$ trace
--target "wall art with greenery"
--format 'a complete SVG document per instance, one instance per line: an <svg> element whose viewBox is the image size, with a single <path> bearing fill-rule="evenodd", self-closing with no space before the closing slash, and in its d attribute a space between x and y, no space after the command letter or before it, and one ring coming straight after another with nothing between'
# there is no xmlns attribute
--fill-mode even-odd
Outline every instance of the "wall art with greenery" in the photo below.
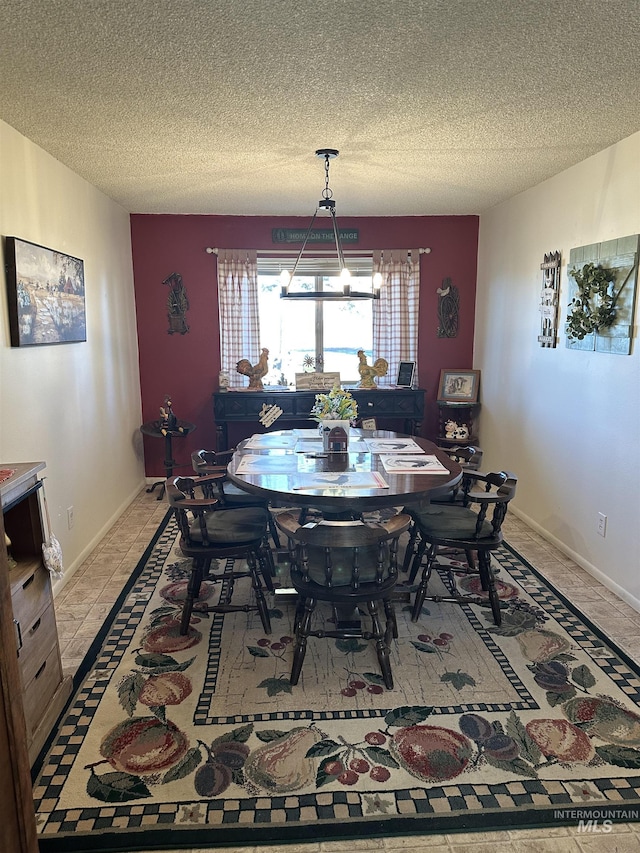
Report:
<svg viewBox="0 0 640 853"><path fill-rule="evenodd" d="M639 234L590 245L571 249L568 266L569 297L565 325L567 347L573 349L630 355L638 270Z"/></svg>

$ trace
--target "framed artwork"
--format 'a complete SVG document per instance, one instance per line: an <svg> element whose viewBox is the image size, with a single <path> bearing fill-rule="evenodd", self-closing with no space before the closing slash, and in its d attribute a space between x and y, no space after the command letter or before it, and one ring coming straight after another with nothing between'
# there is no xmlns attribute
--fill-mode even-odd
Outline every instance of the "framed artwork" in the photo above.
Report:
<svg viewBox="0 0 640 853"><path fill-rule="evenodd" d="M438 401L475 403L478 399L479 390L480 374L480 370L459 370L441 369L438 397Z"/></svg>
<svg viewBox="0 0 640 853"><path fill-rule="evenodd" d="M400 362L397 377L396 386L401 387L412 387L416 363L414 362Z"/></svg>
<svg viewBox="0 0 640 853"><path fill-rule="evenodd" d="M81 259L14 237L7 237L5 250L11 346L16 347L86 341L86 326L84 264Z"/></svg>

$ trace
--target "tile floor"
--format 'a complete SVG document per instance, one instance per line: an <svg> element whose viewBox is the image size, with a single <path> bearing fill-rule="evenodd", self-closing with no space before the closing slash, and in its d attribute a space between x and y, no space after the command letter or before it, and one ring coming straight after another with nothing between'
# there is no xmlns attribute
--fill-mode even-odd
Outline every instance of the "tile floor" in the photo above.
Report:
<svg viewBox="0 0 640 853"><path fill-rule="evenodd" d="M73 674L118 596L120 589L137 563L166 512L166 503L143 490L58 594L55 601L59 635L65 671ZM261 845L258 833L254 846L213 848L221 853L338 853L342 851L424 851L431 853L577 853L640 853L640 822L633 824L615 824L607 834L586 833L570 827L388 838L372 837L355 841L294 843L285 845ZM561 591L574 602L624 650L633 658L640 661L640 615L512 514L504 522L505 539L538 569ZM190 852L203 853L203 847Z"/></svg>

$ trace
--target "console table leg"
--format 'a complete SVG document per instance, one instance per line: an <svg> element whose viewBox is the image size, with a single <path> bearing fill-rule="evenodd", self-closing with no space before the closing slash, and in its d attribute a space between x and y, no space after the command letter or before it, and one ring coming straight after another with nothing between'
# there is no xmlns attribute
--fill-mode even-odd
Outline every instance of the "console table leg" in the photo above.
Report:
<svg viewBox="0 0 640 853"><path fill-rule="evenodd" d="M227 450L227 427L226 423L216 423L216 448L218 452L222 452Z"/></svg>

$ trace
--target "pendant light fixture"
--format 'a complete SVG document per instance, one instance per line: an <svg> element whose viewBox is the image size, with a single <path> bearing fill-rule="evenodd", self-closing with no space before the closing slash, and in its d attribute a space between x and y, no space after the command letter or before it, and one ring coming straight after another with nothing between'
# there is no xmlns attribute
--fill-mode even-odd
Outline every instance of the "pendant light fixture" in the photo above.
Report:
<svg viewBox="0 0 640 853"><path fill-rule="evenodd" d="M322 196L313 215L294 265L292 271L283 270L280 275L281 281L281 298L292 299L338 300L377 299L380 295L381 273L374 275L373 292L351 290L350 273L347 267L336 218L335 203L333 192L329 186L329 165L331 160L338 156L339 151L335 149L323 148L315 151L316 156L324 159L325 177L325 185L322 191ZM290 287L312 231L317 216L320 210L329 212L331 219L342 285L342 290L336 291L292 291Z"/></svg>

